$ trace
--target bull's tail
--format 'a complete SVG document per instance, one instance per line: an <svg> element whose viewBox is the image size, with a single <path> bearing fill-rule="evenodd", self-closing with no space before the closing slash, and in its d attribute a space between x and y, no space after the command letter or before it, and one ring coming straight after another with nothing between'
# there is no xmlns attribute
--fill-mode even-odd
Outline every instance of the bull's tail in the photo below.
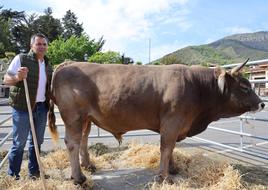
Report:
<svg viewBox="0 0 268 190"><path fill-rule="evenodd" d="M50 132L52 138L55 143L57 143L59 138L58 131L57 133L57 128L56 123L55 125L56 120L54 112L54 102L51 98L50 101L50 102L48 114L48 125Z"/></svg>

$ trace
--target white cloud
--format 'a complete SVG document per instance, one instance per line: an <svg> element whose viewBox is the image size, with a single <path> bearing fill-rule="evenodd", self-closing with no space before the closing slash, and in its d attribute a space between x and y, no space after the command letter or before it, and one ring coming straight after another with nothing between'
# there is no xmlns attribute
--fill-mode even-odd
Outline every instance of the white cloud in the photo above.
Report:
<svg viewBox="0 0 268 190"><path fill-rule="evenodd" d="M187 30L190 26L185 17L187 14L187 10L182 8L187 4L188 0L63 0L41 0L45 1L47 6L51 6L53 10L53 15L58 18L62 18L65 13L69 9L75 13L78 18L78 22L82 23L86 33L90 35L93 38L98 38L103 35L106 40L104 48L106 50L124 51L131 42L136 42L149 38L153 32L152 28L160 24L154 20L157 16L168 12L175 7L179 8L174 12L163 18L163 24L168 22L177 24L177 27L182 30Z"/></svg>
<svg viewBox="0 0 268 190"><path fill-rule="evenodd" d="M254 32L249 28L238 26L232 26L234 27L229 27L226 29L228 33L232 34L247 33Z"/></svg>

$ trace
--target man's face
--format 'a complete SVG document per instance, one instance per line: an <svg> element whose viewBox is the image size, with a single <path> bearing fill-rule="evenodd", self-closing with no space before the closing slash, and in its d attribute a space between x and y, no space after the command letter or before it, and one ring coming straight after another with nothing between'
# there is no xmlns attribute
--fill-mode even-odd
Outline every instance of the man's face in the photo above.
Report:
<svg viewBox="0 0 268 190"><path fill-rule="evenodd" d="M37 37L36 37L34 42L35 43L31 44L31 48L36 54L41 55L43 56L43 54L44 56L47 50L47 42L45 38Z"/></svg>

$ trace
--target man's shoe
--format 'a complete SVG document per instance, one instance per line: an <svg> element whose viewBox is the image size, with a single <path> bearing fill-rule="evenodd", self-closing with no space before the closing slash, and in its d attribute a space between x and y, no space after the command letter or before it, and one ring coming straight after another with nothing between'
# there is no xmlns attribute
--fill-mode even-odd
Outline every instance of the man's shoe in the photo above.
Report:
<svg viewBox="0 0 268 190"><path fill-rule="evenodd" d="M8 174L8 176L9 176L15 180L20 180L20 176L18 174L17 176L15 175L13 176Z"/></svg>
<svg viewBox="0 0 268 190"><path fill-rule="evenodd" d="M20 176L15 176L14 180L15 179L16 180L20 180Z"/></svg>

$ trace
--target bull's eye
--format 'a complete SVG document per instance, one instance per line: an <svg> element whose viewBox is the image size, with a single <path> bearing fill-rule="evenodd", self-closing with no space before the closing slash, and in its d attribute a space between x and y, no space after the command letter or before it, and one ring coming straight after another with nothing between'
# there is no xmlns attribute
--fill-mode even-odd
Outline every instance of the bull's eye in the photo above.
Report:
<svg viewBox="0 0 268 190"><path fill-rule="evenodd" d="M251 90L252 89L244 86L240 86L240 89L242 92L247 94L250 93Z"/></svg>

